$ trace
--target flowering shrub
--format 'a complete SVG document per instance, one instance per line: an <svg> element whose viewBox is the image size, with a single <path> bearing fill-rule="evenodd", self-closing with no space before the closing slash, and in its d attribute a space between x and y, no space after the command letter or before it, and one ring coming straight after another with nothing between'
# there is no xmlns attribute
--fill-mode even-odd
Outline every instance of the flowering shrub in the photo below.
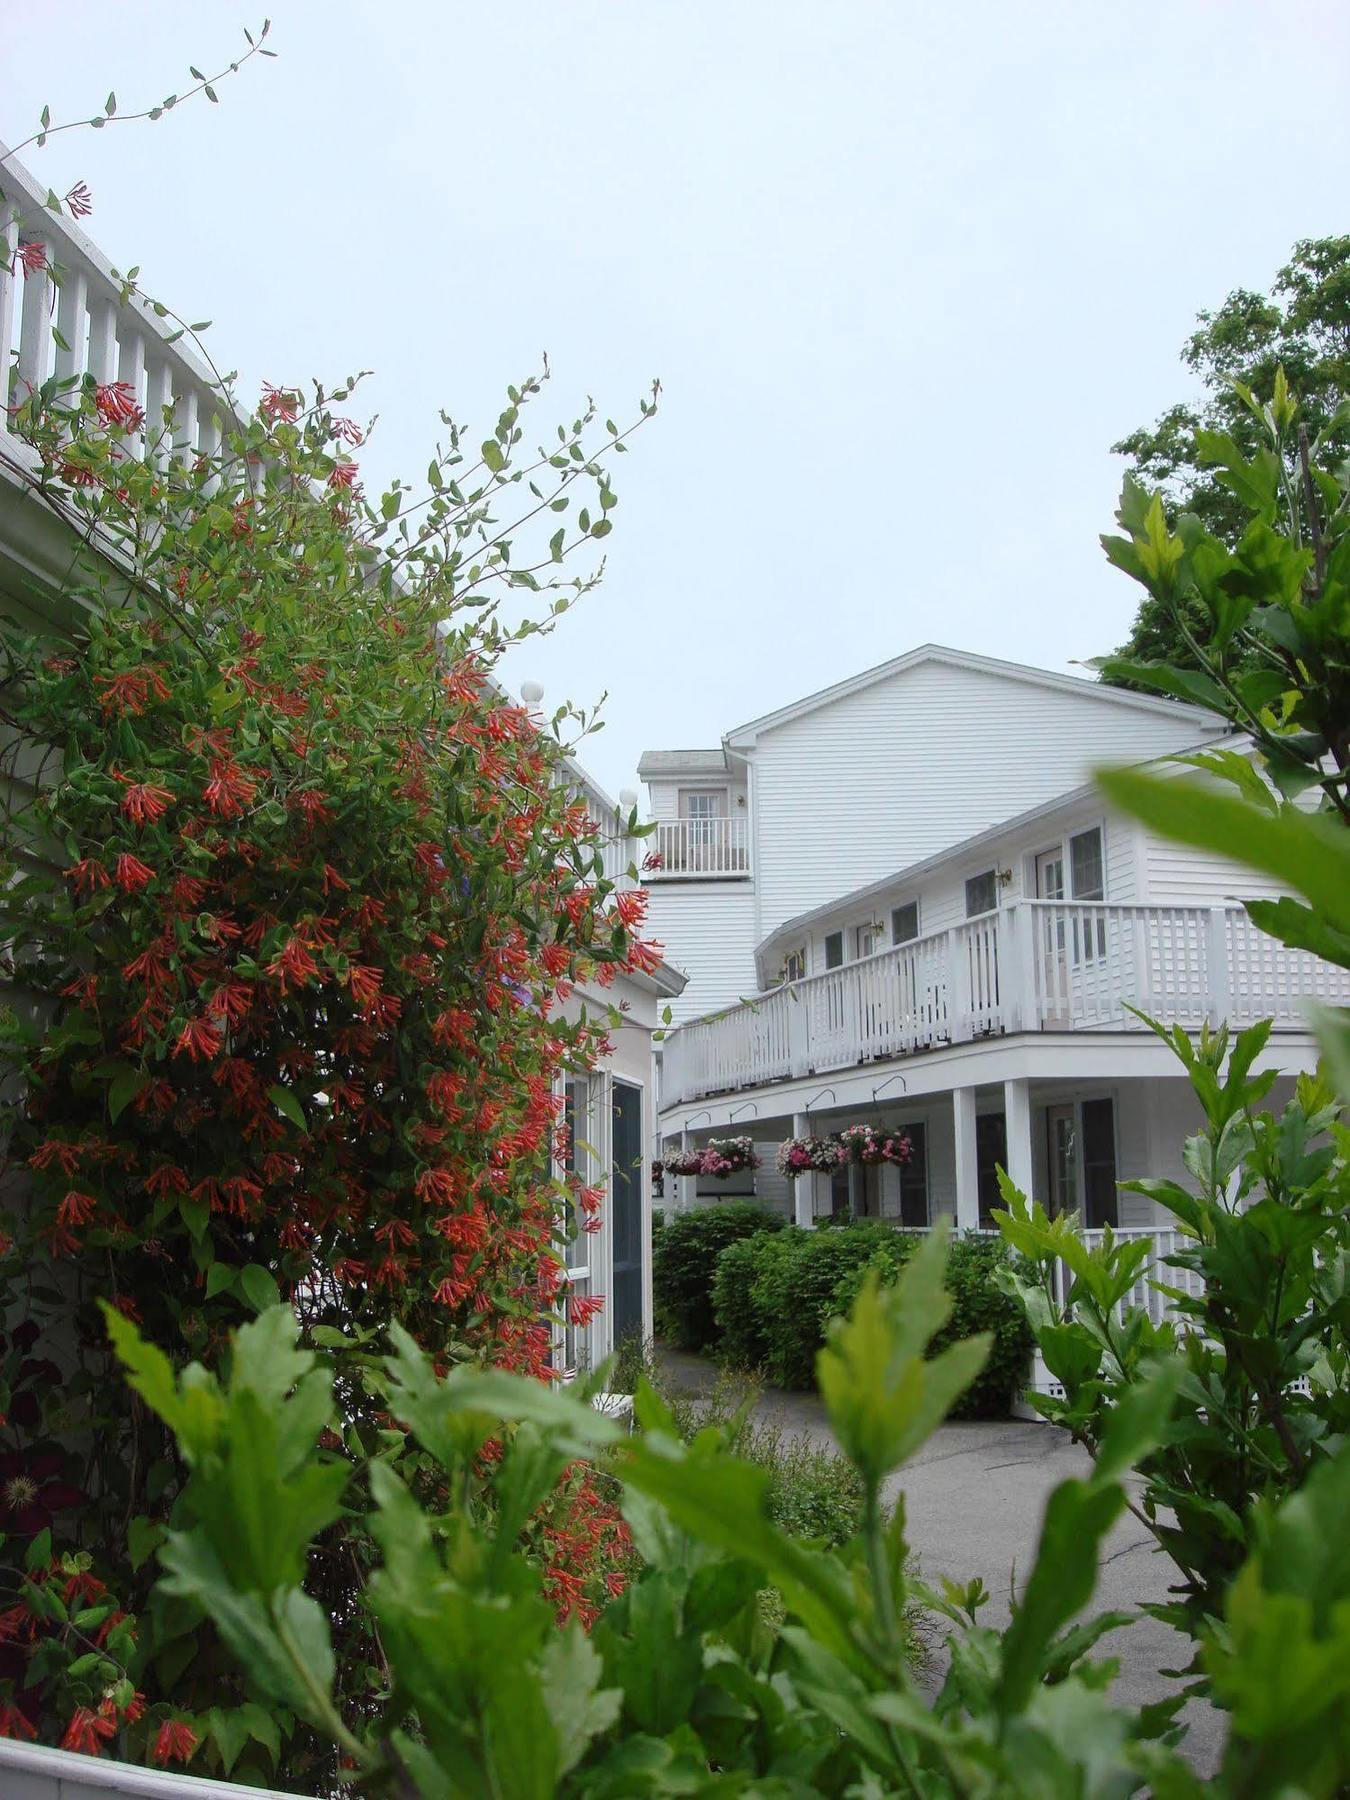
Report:
<svg viewBox="0 0 1350 1800"><path fill-rule="evenodd" d="M710 1138L699 1157L698 1173L722 1181L737 1173L759 1168L760 1161L750 1137L742 1135L729 1138Z"/></svg>
<svg viewBox="0 0 1350 1800"><path fill-rule="evenodd" d="M470 1357L534 1375L546 1372L563 1275L558 1246L568 1215L598 1224L599 1188L556 1180L561 1076L608 1051L606 1011L561 1007L579 982L601 987L657 958L638 935L645 895L605 880L599 830L573 792L563 744L494 686L491 664L514 634L466 608L499 588L558 589L557 609L590 583L534 574L495 521L535 382L513 392L494 434L471 456L456 433L437 459L430 497L366 499L351 454L363 434L328 395L268 388L256 417L232 429L216 458L176 462L127 389L50 382L10 419L41 458L41 491L91 545L67 591L88 622L70 641L0 629L11 798L3 917L11 980L25 999L0 1020L0 1049L17 1078L4 1110L10 1162L26 1176L26 1198L0 1245L6 1315L43 1329L63 1370L33 1421L14 1421L20 1462L56 1434L88 1437L84 1496L52 1520L60 1554L96 1550L124 1604L139 1613L148 1576L127 1564L126 1521L148 1534L168 1512L182 1475L169 1441L121 1401L92 1302L99 1295L181 1353L214 1360L235 1324L284 1295L312 1331L356 1343L377 1320L399 1317L439 1361ZM532 468L564 508L578 478L596 483L596 510L580 509L574 543L605 535L614 498L586 417ZM209 1707L214 1683L209 1659L195 1654L179 1692ZM22 1531L0 1553L23 1555Z"/></svg>

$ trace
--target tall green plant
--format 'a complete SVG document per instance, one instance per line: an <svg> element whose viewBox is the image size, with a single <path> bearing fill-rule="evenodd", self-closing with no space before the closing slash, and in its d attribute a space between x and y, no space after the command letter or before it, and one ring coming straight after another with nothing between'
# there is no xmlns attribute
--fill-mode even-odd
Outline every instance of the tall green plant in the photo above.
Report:
<svg viewBox="0 0 1350 1800"><path fill-rule="evenodd" d="M1350 1142L1335 1095L1317 1078L1299 1077L1294 1098L1276 1115L1259 1107L1277 1075L1251 1073L1270 1033L1264 1023L1232 1037L1225 1028L1192 1042L1183 1031L1154 1026L1185 1066L1206 1124L1182 1152L1193 1185L1152 1178L1123 1184L1160 1206L1178 1226L1182 1244L1151 1277L1169 1310L1160 1324L1130 1302L1152 1247L1104 1230L1099 1247L1088 1247L1071 1217L1050 1218L1004 1177L1005 1211L995 1212L1001 1232L1020 1257L1002 1277L1024 1303L1047 1368L1063 1394L1032 1393L1033 1404L1097 1456L1120 1412L1142 1405L1149 1371L1165 1358L1181 1372L1173 1412L1140 1469L1144 1483L1136 1511L1177 1565L1176 1602L1161 1610L1197 1638L1221 1615L1232 1583L1264 1531L1260 1504L1293 1495L1341 1447L1350 1419L1350 1319L1345 1300L1350 1273Z"/></svg>
<svg viewBox="0 0 1350 1800"><path fill-rule="evenodd" d="M1050 1496L1036 1560L1005 1632L979 1626L980 1584L927 1594L908 1575L902 1510L887 1521L882 1486L921 1445L979 1369L987 1342L960 1342L928 1360L924 1350L951 1312L940 1278L945 1247L937 1233L890 1290L871 1280L821 1356L820 1381L833 1429L862 1484L862 1530L837 1554L803 1548L768 1519L767 1474L731 1455L714 1427L686 1446L650 1387L638 1393L642 1435L629 1440L580 1398L511 1376L462 1368L441 1377L401 1331L379 1381L391 1418L415 1438L444 1495L431 1511L381 1458L360 1469L317 1443L334 1418L330 1378L318 1353L295 1349L293 1320L280 1308L238 1333L228 1380L195 1368L181 1375L120 1316L108 1320L139 1394L175 1430L193 1475L162 1555L169 1594L210 1612L259 1693L278 1696L339 1744L363 1790L418 1798L672 1795L676 1793L973 1796L1201 1792L1175 1747L1174 1702L1133 1717L1111 1706L1092 1647L1121 1616L1087 1618L1100 1542L1126 1503L1120 1477L1155 1444L1182 1370L1160 1362L1136 1404L1113 1419L1091 1476L1064 1483ZM1219 1797L1293 1791L1330 1796L1350 1765L1343 1718L1350 1691L1350 1572L1328 1523L1350 1497L1350 1458L1337 1456L1291 1502L1268 1509L1225 1620L1203 1646L1218 1698L1232 1708ZM568 1461L603 1449L612 1457L646 1568L590 1635L556 1631L531 1567L514 1553L522 1521ZM386 1660L386 1678L368 1715L352 1718L335 1693L328 1621L301 1585L308 1545L339 1512L354 1474L370 1480L381 1559L366 1588ZM910 1668L905 1608L918 1592L949 1623L949 1672L931 1701ZM755 1603L766 1584L783 1596L781 1626ZM1298 1703L1292 1715L1266 1704L1264 1682Z"/></svg>

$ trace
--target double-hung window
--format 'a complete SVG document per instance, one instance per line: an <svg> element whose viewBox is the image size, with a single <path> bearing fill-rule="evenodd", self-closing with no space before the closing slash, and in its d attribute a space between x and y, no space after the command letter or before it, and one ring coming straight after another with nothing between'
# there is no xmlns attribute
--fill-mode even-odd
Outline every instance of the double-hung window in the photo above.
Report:
<svg viewBox="0 0 1350 1800"><path fill-rule="evenodd" d="M842 929L827 933L824 939L824 949L825 969L830 970L842 966L844 959L844 939Z"/></svg>

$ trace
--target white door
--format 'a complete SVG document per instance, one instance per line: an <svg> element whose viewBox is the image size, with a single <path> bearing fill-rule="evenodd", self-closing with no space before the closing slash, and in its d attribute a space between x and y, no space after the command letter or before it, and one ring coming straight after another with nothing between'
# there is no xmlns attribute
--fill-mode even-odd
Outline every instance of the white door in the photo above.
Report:
<svg viewBox="0 0 1350 1800"><path fill-rule="evenodd" d="M686 791L681 794L681 807L687 823L685 827L688 847L688 867L695 872L717 870L725 812L725 794L718 790L706 791Z"/></svg>
<svg viewBox="0 0 1350 1800"><path fill-rule="evenodd" d="M1040 962L1041 1016L1043 1025L1053 1028L1067 1026L1069 1019L1068 971L1065 924L1063 912L1037 909L1037 939ZM1035 861L1035 892L1037 900L1063 902L1065 898L1065 865L1062 845L1037 854Z"/></svg>

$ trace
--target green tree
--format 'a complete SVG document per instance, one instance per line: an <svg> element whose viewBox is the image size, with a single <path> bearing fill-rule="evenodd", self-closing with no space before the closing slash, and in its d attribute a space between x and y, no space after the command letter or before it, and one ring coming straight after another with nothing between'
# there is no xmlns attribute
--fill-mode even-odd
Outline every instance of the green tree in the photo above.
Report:
<svg viewBox="0 0 1350 1800"><path fill-rule="evenodd" d="M1247 396L1266 404L1273 396L1277 369L1283 368L1290 388L1300 396L1302 420L1311 439L1325 433L1319 461L1328 470L1350 451L1350 420L1326 430L1350 392L1350 235L1298 241L1267 294L1235 289L1217 310L1200 312L1196 329L1183 348L1180 360L1203 384L1203 398L1171 406L1153 426L1137 429L1111 447L1131 460L1133 476L1146 488L1160 491L1171 522L1184 512L1194 513L1214 535L1232 547L1249 521L1246 509L1199 452L1197 433L1226 433L1250 456L1262 441L1261 429ZM1172 609L1148 595L1141 602L1130 636L1117 655L1197 666L1196 656ZM1195 607L1184 618L1192 636L1204 633L1206 614ZM1118 673L1106 671L1103 679L1129 685ZM1293 477L1296 445L1290 445L1289 472Z"/></svg>

